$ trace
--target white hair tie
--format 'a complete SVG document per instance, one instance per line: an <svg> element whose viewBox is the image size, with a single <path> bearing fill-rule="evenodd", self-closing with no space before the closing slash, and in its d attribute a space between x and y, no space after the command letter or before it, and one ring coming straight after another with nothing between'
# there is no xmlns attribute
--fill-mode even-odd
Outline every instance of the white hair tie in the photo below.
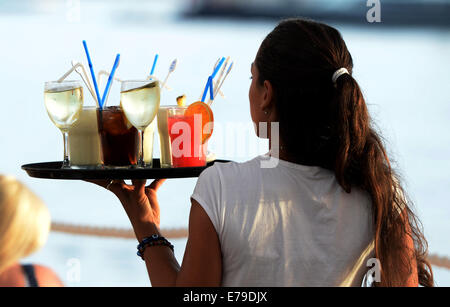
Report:
<svg viewBox="0 0 450 307"><path fill-rule="evenodd" d="M336 70L332 76L332 81L335 85L337 80L341 75L345 74L349 74L348 70L345 68L341 68L337 70Z"/></svg>

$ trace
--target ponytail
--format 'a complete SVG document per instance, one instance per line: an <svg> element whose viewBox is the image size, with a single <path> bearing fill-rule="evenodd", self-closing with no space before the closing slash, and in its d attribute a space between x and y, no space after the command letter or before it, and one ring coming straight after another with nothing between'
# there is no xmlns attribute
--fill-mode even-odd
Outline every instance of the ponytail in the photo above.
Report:
<svg viewBox="0 0 450 307"><path fill-rule="evenodd" d="M338 141L338 146L335 165L335 172L337 180L344 190L349 193L351 190L351 180L355 176L351 173L355 167L360 167L354 164L361 160L370 130L368 125L369 119L368 111L363 98L359 87L357 83L350 74L344 74L336 80L334 98L332 105L336 110L336 129Z"/></svg>
<svg viewBox="0 0 450 307"><path fill-rule="evenodd" d="M335 94L333 103L337 109L336 114L337 131L339 142L336 158L335 173L338 182L346 192L351 192L351 186L358 186L370 194L372 201L373 223L375 230L375 257L381 261L381 283L374 283L374 286L401 286L406 284L411 274L412 256L417 264L418 279L420 284L426 286L433 286L433 280L431 268L426 259L426 248L419 248L427 245L422 232L418 226L417 218L409 208L398 178L392 169L381 139L378 135L370 126L370 120L365 101L356 80L349 74L344 74L336 80ZM419 249L412 251L406 245L408 235Z"/></svg>

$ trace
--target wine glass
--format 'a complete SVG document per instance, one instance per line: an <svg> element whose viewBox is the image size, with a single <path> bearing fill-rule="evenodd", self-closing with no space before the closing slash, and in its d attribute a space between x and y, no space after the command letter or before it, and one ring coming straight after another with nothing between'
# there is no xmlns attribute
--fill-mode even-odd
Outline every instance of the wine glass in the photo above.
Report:
<svg viewBox="0 0 450 307"><path fill-rule="evenodd" d="M132 80L122 81L121 88L121 106L129 122L139 131L140 139L139 157L137 167L146 167L146 164L144 160L144 130L154 119L160 106L160 85L158 79L152 79L150 80Z"/></svg>
<svg viewBox="0 0 450 307"><path fill-rule="evenodd" d="M63 135L64 149L64 157L63 159L62 168L70 168L70 163L68 155L68 132L74 123L78 120L83 104L83 92L81 82L77 81L65 81L59 82L55 81L45 82L44 95L44 101L47 112L52 121L61 131Z"/></svg>

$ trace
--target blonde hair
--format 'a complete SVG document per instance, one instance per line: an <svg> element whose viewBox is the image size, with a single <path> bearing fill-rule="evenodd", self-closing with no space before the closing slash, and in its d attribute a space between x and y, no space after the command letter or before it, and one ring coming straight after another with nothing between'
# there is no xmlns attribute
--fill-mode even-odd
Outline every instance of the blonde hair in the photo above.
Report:
<svg viewBox="0 0 450 307"><path fill-rule="evenodd" d="M0 273L11 265L41 248L46 241L50 230L50 215L47 208L40 198L23 184L12 177L0 175Z"/></svg>

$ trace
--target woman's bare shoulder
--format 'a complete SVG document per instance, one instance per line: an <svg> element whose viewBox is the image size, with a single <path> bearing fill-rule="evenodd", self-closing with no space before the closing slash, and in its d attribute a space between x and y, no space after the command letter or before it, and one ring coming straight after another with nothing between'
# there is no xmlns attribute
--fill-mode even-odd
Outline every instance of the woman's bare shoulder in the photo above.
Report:
<svg viewBox="0 0 450 307"><path fill-rule="evenodd" d="M22 270L21 265L17 263L10 266L3 271L0 275L0 287L22 287L25 285L24 278Z"/></svg>
<svg viewBox="0 0 450 307"><path fill-rule="evenodd" d="M34 266L36 278L39 284L39 286L44 287L60 287L64 286L62 282L56 273L50 268L43 265L36 264L32 265Z"/></svg>

